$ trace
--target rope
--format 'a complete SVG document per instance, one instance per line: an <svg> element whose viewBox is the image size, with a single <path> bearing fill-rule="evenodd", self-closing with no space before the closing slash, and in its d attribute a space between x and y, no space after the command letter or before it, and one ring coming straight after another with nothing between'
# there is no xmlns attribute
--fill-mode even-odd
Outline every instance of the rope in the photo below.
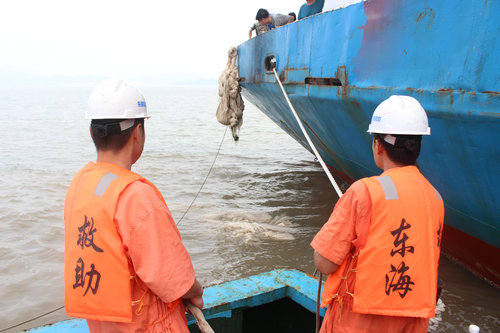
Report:
<svg viewBox="0 0 500 333"><path fill-rule="evenodd" d="M336 192L339 198L341 197L343 193L331 174L328 168L316 148L305 129L298 115L289 99L287 94L276 71L276 63L274 60L273 67L273 71L280 86L284 96L298 123L302 131L314 153L314 154L320 163L323 169L328 177Z"/></svg>
<svg viewBox="0 0 500 333"><path fill-rule="evenodd" d="M177 227L181 222L187 213L190 209L200 193L204 186L213 168L220 151L223 142L227 131L227 126L223 136L218 148L217 152L215 156L211 166L199 190L195 196L191 203L180 219L177 223Z"/></svg>
<svg viewBox="0 0 500 333"><path fill-rule="evenodd" d="M241 128L243 120L244 102L241 96L241 87L239 84L239 80L240 80L236 63L238 52L237 47L231 47L228 52L228 59L226 67L219 77L218 86L218 93L220 98L218 107L216 113L217 120L222 124L230 127L232 132L233 139L237 142L239 130Z"/></svg>
<svg viewBox="0 0 500 333"><path fill-rule="evenodd" d="M30 322L48 315L64 308L64 305L48 312L43 314L36 317L23 322L0 330L0 333L25 324Z"/></svg>
<svg viewBox="0 0 500 333"><path fill-rule="evenodd" d="M320 329L320 314L319 316L320 310L320 299L322 283L322 274L323 273L319 272L318 282L318 286L316 304L316 328L315 332L318 333L319 333Z"/></svg>
<svg viewBox="0 0 500 333"><path fill-rule="evenodd" d="M335 190L339 198L343 195L342 191L334 179L328 168L316 148L305 129L297 113L289 99L289 98L276 71L276 60L273 58L271 62L274 74L281 89L285 98L299 125L302 132L306 138L308 143L329 179ZM316 304L316 333L318 333L320 328L320 314L319 316L320 309L320 299L322 280L322 274L320 271L318 279L318 292Z"/></svg>
<svg viewBox="0 0 500 333"><path fill-rule="evenodd" d="M228 126L226 128L214 159L208 172L199 190L189 206L177 224L177 226L179 225L187 213L190 209L200 193L204 186L213 168L220 151L223 142L227 131ZM64 308L64 305L55 309L23 322L6 328L0 330L0 333L1 333L14 328L25 324L30 322L48 315Z"/></svg>

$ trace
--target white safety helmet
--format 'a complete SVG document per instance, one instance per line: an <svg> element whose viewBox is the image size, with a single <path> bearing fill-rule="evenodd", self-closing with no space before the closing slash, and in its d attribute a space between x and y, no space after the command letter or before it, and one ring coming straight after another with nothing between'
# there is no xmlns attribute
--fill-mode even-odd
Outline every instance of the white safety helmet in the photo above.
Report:
<svg viewBox="0 0 500 333"><path fill-rule="evenodd" d="M150 116L147 111L147 107L144 97L138 89L122 80L114 79L108 79L98 84L94 89L89 97L88 104L88 109L86 113L86 119L124 119L149 118Z"/></svg>
<svg viewBox="0 0 500 333"><path fill-rule="evenodd" d="M372 133L386 134L403 135L430 135L430 128L428 125L428 119L425 111L419 102L414 98L409 96L393 95L378 105L373 114L372 119L367 132Z"/></svg>

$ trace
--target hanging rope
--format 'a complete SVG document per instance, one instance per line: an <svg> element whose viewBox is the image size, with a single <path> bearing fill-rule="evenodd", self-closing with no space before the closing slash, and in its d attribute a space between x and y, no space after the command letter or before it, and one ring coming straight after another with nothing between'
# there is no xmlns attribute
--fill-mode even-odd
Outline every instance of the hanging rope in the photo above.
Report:
<svg viewBox="0 0 500 333"><path fill-rule="evenodd" d="M204 186L213 168L218 156L227 131L227 126L224 132L223 136L219 145L218 149L211 166L206 176L197 193L193 199L191 203L180 219L176 224L178 227L181 222L187 213L190 209L200 193Z"/></svg>
<svg viewBox="0 0 500 333"><path fill-rule="evenodd" d="M237 52L238 52L236 47L231 47L228 52L228 59L226 67L219 77L219 84L218 91L220 99L218 108L216 114L217 120L222 124L230 127L232 132L233 138L236 142L239 138L238 133L243 121L242 116L243 118L244 103L240 93L241 89L239 82L238 67L236 66Z"/></svg>
<svg viewBox="0 0 500 333"><path fill-rule="evenodd" d="M322 281L322 273L318 271L319 272L318 281L317 297L316 302L316 327L315 332L318 333L319 333L320 329L320 314L319 316L320 310L321 293Z"/></svg>
<svg viewBox="0 0 500 333"><path fill-rule="evenodd" d="M64 308L64 306L62 306L55 309L43 314L28 320L18 324L0 330L0 333L12 329L30 322L48 315Z"/></svg>
<svg viewBox="0 0 500 333"><path fill-rule="evenodd" d="M280 87L287 102L300 128L308 143L329 179L337 194L339 198L343 195L342 191L334 179L328 168L316 148L305 129L296 111L291 103L278 75L276 69L276 60L273 58L271 62L274 74ZM318 283L318 291L316 309L316 333L318 333L320 328L320 317L319 313L320 309L320 298L322 282L322 274L323 273L319 272Z"/></svg>

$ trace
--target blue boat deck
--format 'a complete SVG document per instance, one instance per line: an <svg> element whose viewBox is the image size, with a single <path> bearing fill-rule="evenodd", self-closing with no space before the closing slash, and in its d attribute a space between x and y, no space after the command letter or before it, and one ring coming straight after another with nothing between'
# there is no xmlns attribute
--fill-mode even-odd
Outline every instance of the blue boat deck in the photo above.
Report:
<svg viewBox="0 0 500 333"><path fill-rule="evenodd" d="M218 318L230 318L235 310L257 307L287 298L298 304L312 313L316 312L317 279L301 271L294 269L280 269L208 287L204 291L205 308L203 312L207 320ZM61 333L65 332L84 333L90 332L84 319L75 319L59 322L54 324L32 329L27 332L36 333ZM192 316L188 315L188 325L195 324ZM324 316L326 309L322 309L319 315Z"/></svg>

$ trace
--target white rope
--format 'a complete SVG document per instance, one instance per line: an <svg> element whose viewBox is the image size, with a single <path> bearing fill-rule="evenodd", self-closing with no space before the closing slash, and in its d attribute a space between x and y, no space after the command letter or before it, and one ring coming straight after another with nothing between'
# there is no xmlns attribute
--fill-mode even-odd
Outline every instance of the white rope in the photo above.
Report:
<svg viewBox="0 0 500 333"><path fill-rule="evenodd" d="M340 198L343 194L341 190L316 148L305 129L303 125L286 92L276 71L276 60L272 58L272 66L274 74L277 80L285 98L300 127L302 132L306 138L310 147L313 150L314 154L320 163L324 171L328 177L338 196ZM315 332L318 333L320 329L320 325L319 324L320 320L319 316L320 308L320 299L322 280L322 274L320 271L318 279L318 291L316 303L316 328Z"/></svg>
<svg viewBox="0 0 500 333"><path fill-rule="evenodd" d="M320 331L320 306L321 296L322 278L322 274L319 270L315 269L319 272L318 281L317 297L316 302L316 320L315 324L316 328L315 329L315 333L319 333Z"/></svg>
<svg viewBox="0 0 500 333"><path fill-rule="evenodd" d="M22 325L30 322L48 315L64 308L64 304L63 306L61 306L48 312L30 319L23 322L0 330L0 332L4 332L11 329Z"/></svg>
<svg viewBox="0 0 500 333"><path fill-rule="evenodd" d="M340 199L343 193L340 188L334 179L328 168L316 148L305 129L298 115L289 99L287 94L276 71L275 64L274 60L273 71L285 98L297 121L301 129L316 157L320 163L324 171L328 177L336 192Z"/></svg>
<svg viewBox="0 0 500 333"><path fill-rule="evenodd" d="M211 166L204 180L199 189L188 208L186 210L180 219L176 224L178 227L198 197L206 182L213 168L221 149L221 147L224 141L225 136L227 131L227 127L226 127L218 148L217 152L215 156Z"/></svg>

